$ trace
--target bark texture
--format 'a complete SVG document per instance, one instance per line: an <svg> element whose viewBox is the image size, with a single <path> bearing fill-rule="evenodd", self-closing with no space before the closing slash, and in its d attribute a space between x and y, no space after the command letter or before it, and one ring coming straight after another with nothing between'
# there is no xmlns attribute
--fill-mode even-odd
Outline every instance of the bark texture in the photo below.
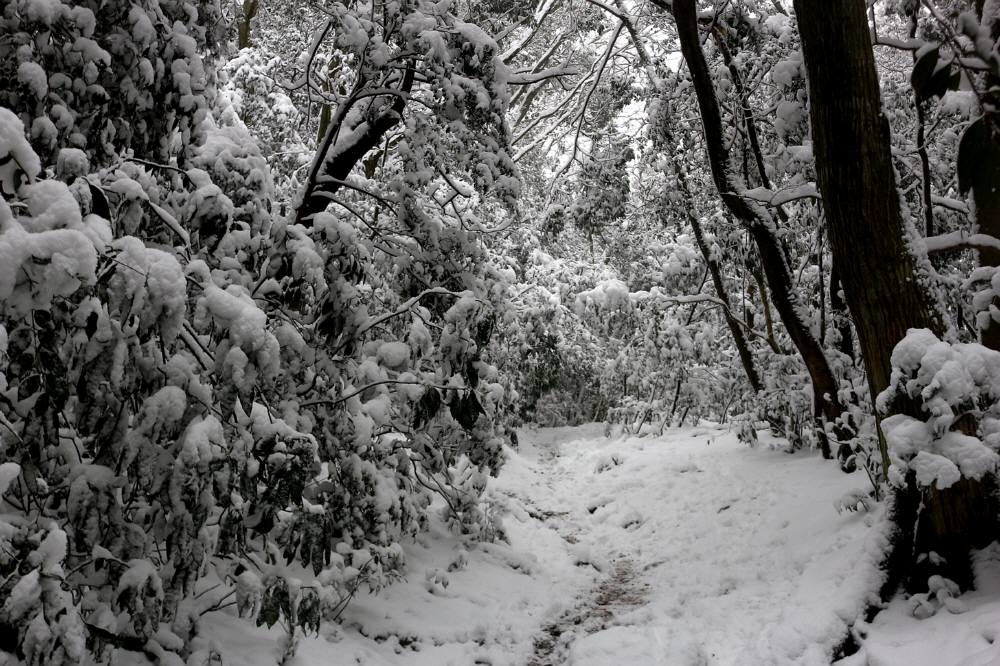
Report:
<svg viewBox="0 0 1000 666"><path fill-rule="evenodd" d="M891 158L888 120L881 114L878 82L865 11L865 0L794 0L809 83L812 132L819 188L824 202L832 254L855 325L873 399L889 384L892 350L910 328L927 328L941 336L944 326L937 303L922 274L921 266L905 239L908 232L902 216ZM991 509L991 493L986 484L965 479L947 490L919 489L910 474L909 485L897 494L893 515L898 529L894 552L890 557L890 582L905 581L910 590L926 588L928 574L941 572L966 587L972 583L969 550L985 543L995 531L995 513ZM893 406L896 411L922 418L920 404L901 402ZM939 568L920 555L934 551L948 560ZM886 468L888 463L884 440L880 445Z"/></svg>
<svg viewBox="0 0 1000 666"><path fill-rule="evenodd" d="M888 385L892 350L910 328L928 328L940 335L944 328L933 295L920 279L920 267L905 240L905 230L891 159L888 122L881 113L878 83L863 0L827 0L821 3L797 0L795 4L808 74L814 155L816 159L818 186L823 199L831 248L839 279L856 326L873 397Z"/></svg>
<svg viewBox="0 0 1000 666"><path fill-rule="evenodd" d="M977 232L1000 239L1000 163L989 163L981 166L989 172L981 179L979 187L973 186L972 197L975 204L975 215ZM1000 350L1000 324L991 319L985 328L980 330L980 342L985 346L995 350ZM978 253L980 266L989 267L1000 267L1000 250L993 248L979 248ZM1000 298L994 297L991 304L996 307L1000 307ZM1000 137L994 137L994 141L1000 144ZM1000 156L1000 149L995 149L996 154Z"/></svg>
<svg viewBox="0 0 1000 666"><path fill-rule="evenodd" d="M975 218L978 232L1000 239L1000 114L995 107L991 108L987 107L984 119L991 140L992 150L987 151L988 158L976 167L982 172L976 179L972 188L972 195L975 206ZM1000 323L991 319L986 327L980 331L980 340L983 345L995 350L1000 350ZM983 248L978 251L980 266L1000 267L1000 250L993 248ZM985 82L989 89L987 94L995 105L1000 97L995 91L1000 82L1000 78L988 73ZM1000 34L1000 20L990 24L991 37L995 43ZM978 0L976 4L977 15L983 21L983 1ZM1000 308L1000 298L994 296L992 306Z"/></svg>
<svg viewBox="0 0 1000 666"><path fill-rule="evenodd" d="M237 20L237 26L238 48L243 49L251 46L252 28L252 23L258 12L259 8L259 0L244 0L242 7L242 14Z"/></svg>

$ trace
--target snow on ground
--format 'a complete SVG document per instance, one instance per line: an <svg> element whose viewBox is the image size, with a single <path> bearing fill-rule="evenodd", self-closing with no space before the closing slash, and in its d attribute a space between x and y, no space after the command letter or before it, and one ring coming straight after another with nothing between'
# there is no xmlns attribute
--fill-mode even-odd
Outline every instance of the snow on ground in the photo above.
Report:
<svg viewBox="0 0 1000 666"><path fill-rule="evenodd" d="M862 630L867 635L862 644L862 650L851 660L845 660L844 666L894 666L901 663L910 666L995 666L1000 663L1000 545L995 543L976 554L974 561L976 589L958 598L962 612L954 613L942 609L928 619L918 619L912 616L912 601L897 597Z"/></svg>
<svg viewBox="0 0 1000 666"><path fill-rule="evenodd" d="M468 548L438 525L408 548L408 577L377 596L361 595L345 611L342 625L301 640L293 665L308 666L348 664L454 666L634 665L825 664L878 585L872 564L882 526L880 514L836 513L835 502L845 493L868 483L860 473L847 476L812 452L793 454L742 445L727 431L711 427L676 429L657 437L604 437L602 426L521 431L521 450L512 453L500 477L491 481L490 495L503 517L512 544L489 544ZM220 648L227 664L271 666L280 657L280 630L259 629L222 611L204 617L203 633Z"/></svg>
<svg viewBox="0 0 1000 666"><path fill-rule="evenodd" d="M667 432L663 437L611 440L556 430L541 433L536 445L557 444L563 454L549 475L568 517L562 520L577 529L580 547L596 561L629 561L646 593L643 604L629 604L601 629L587 636L571 636L568 657L573 666L609 664L828 664L849 623L863 611L870 589L876 589L867 533L876 516L837 513L833 505L844 494L865 482L860 475L844 475L836 466L809 453L790 455L782 452L744 447L731 434L708 427Z"/></svg>

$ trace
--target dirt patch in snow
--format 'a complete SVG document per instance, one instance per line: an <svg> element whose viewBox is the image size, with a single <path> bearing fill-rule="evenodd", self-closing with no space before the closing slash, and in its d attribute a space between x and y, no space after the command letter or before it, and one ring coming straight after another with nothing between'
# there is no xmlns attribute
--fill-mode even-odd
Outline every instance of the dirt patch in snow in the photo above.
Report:
<svg viewBox="0 0 1000 666"><path fill-rule="evenodd" d="M554 666L565 662L567 654L575 641L585 636L607 628L622 611L640 606L645 603L645 595L648 585L638 581L634 565L631 559L626 558L613 561L611 574L601 581L588 596L572 609L564 613L555 621L544 626L542 631L534 640L534 653L526 666Z"/></svg>

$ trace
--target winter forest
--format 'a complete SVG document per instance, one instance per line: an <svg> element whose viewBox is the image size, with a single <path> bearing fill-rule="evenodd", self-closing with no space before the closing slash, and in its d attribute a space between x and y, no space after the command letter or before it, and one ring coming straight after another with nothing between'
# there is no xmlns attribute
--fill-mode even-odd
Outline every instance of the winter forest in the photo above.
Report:
<svg viewBox="0 0 1000 666"><path fill-rule="evenodd" d="M0 665L241 665L610 666L1000 664L1000 0L0 0Z"/></svg>

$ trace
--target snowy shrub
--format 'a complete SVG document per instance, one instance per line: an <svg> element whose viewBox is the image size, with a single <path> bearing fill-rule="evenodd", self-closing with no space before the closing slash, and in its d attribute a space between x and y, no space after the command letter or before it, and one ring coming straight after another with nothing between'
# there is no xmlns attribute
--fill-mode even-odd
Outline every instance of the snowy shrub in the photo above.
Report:
<svg viewBox="0 0 1000 666"><path fill-rule="evenodd" d="M919 487L948 488L963 478L978 480L995 475L1000 457L997 453L1000 441L1000 353L975 343L955 344L943 341L925 329L913 329L896 347L892 356L893 369L889 388L879 396L878 405L885 412L897 399L909 399L918 402L925 417L918 418L905 414L895 414L883 419L881 426L887 440L892 466L889 471L889 480L898 485L912 472Z"/></svg>
<svg viewBox="0 0 1000 666"><path fill-rule="evenodd" d="M873 499L869 493L860 489L852 489L843 495L835 501L834 505L838 513L846 512L856 512L869 511L873 505Z"/></svg>
<svg viewBox="0 0 1000 666"><path fill-rule="evenodd" d="M629 191L628 175L626 169L627 164L632 157L631 149L616 155L616 145L621 145L620 137L608 136L607 141L612 147L608 148L590 159L586 160L577 175L578 186L583 195L566 208L566 216L588 237L601 233L604 227L620 221L625 215Z"/></svg>
<svg viewBox="0 0 1000 666"><path fill-rule="evenodd" d="M190 141L191 133L210 104L214 73L203 57L217 50L226 28L219 0L153 0L141 6L117 2L63 2L59 0L15 0L5 3L0 18L0 88L0 105L16 111L28 126L33 147L47 162L53 162L60 148L83 149L95 163L106 164L128 148L139 158L159 160L168 158L176 131L182 142Z"/></svg>
<svg viewBox="0 0 1000 666"><path fill-rule="evenodd" d="M775 355L763 362L763 372L767 388L755 398L754 413L762 420L766 422L772 435L785 439L790 450L813 447L816 443L815 422L813 415L813 399L808 388L808 376L799 356L787 355Z"/></svg>
<svg viewBox="0 0 1000 666"><path fill-rule="evenodd" d="M253 135L262 152L267 159L275 179L277 201L286 201L292 198L301 184L304 170L310 162L312 143L300 134L299 129L305 121L304 114L279 84L282 63L279 57L267 57L262 48L249 48L242 50L227 62L221 73L225 75L224 88L232 103L231 110ZM289 34L285 33L280 37L287 40Z"/></svg>
<svg viewBox="0 0 1000 666"><path fill-rule="evenodd" d="M18 659L32 664L113 660L116 649L142 652L165 663L188 658L200 617L235 596L237 611L261 624L285 626L289 656L299 635L338 618L362 585L375 593L404 573L403 543L426 526L436 496L446 521L467 540L503 538L497 517L481 500L488 476L502 464L502 440L494 423L510 408L507 381L488 360L508 275L496 267L467 219L433 216L424 156L388 161L383 195L399 208L376 234L357 211L379 221L379 200L356 201L346 209L319 213L306 226L278 218L273 170L240 115L252 109L216 90L215 65L225 23L213 0L164 0L141 5L22 0L4 5L0 18L0 389L0 625ZM464 72L486 78L499 115L505 94L483 44L466 52L459 40L436 65L451 72L448 57L461 55ZM470 182L508 198L517 188L501 159L485 170L461 163ZM504 139L476 105L467 108L492 150L502 152ZM439 105L463 103L458 89L449 89ZM486 38L466 23L458 32L476 40Z"/></svg>
<svg viewBox="0 0 1000 666"><path fill-rule="evenodd" d="M599 457L594 466L594 473L598 474L614 468L621 465L624 461L624 458L620 454L614 453L606 454Z"/></svg>
<svg viewBox="0 0 1000 666"><path fill-rule="evenodd" d="M601 361L598 336L564 303L573 303L575 289L581 286L575 271L582 267L577 262L557 260L536 248L538 240L534 234L517 232L511 236L509 250L518 255L507 259L513 265L527 264L522 275L508 269L504 280L517 281L516 288L497 323L498 350L505 362L504 373L516 390L508 389L502 407L514 411L517 420L549 425L577 424L603 418L607 407L600 390L599 372Z"/></svg>

